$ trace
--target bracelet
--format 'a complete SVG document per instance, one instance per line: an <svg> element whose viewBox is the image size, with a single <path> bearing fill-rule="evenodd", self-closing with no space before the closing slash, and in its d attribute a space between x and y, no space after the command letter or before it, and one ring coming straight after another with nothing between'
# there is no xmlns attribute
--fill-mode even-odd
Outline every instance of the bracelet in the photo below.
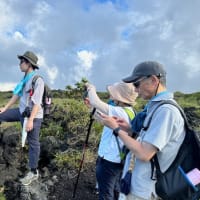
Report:
<svg viewBox="0 0 200 200"><path fill-rule="evenodd" d="M119 132L121 129L122 128L118 127L114 129L113 130L113 134L117 137L119 133Z"/></svg>

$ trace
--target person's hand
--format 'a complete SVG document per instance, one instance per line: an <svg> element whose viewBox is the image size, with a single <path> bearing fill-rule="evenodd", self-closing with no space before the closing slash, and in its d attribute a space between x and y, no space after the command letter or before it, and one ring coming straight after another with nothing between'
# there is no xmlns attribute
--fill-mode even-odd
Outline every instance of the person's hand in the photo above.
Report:
<svg viewBox="0 0 200 200"><path fill-rule="evenodd" d="M112 116L114 117L111 117L107 115L101 114L101 120L104 125L112 129L114 129L118 127L119 127L117 120L119 118Z"/></svg>
<svg viewBox="0 0 200 200"><path fill-rule="evenodd" d="M125 131L130 131L131 127L130 127L129 123L122 118L117 118L117 122L120 128L124 130Z"/></svg>
<svg viewBox="0 0 200 200"><path fill-rule="evenodd" d="M131 127L128 122L127 122L122 118L116 117L114 116L110 117L106 115L101 115L101 120L104 125L110 127L111 129L115 129L115 128L119 127L126 132L130 133L128 132L132 133Z"/></svg>
<svg viewBox="0 0 200 200"><path fill-rule="evenodd" d="M84 100L84 104L89 108L91 108L90 101L88 97L87 96Z"/></svg>
<svg viewBox="0 0 200 200"><path fill-rule="evenodd" d="M5 107L1 107L0 109L0 113L2 113L6 111L6 108Z"/></svg>
<svg viewBox="0 0 200 200"><path fill-rule="evenodd" d="M33 120L29 118L26 125L26 131L29 132L33 129Z"/></svg>

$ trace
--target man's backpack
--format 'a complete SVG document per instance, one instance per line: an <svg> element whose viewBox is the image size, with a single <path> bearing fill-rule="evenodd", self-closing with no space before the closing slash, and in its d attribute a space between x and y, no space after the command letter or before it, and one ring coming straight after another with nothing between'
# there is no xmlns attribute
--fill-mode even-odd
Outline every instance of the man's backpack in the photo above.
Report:
<svg viewBox="0 0 200 200"><path fill-rule="evenodd" d="M156 108L153 112L147 124L144 128L144 130L147 130L150 124L153 115L157 109L159 107L164 104L170 104L178 108L184 118L186 134L183 142L180 147L175 159L169 167L164 173L161 172L159 162L156 154L151 161L152 171L152 175L154 170L154 165L156 169L156 182L155 187L157 195L164 200L198 200L200 197L200 184L194 185L192 184L191 180L187 177L187 173L196 168L200 171L200 142L198 136L196 132L190 128L188 121L185 114L181 107L177 104L169 100L161 102Z"/></svg>
<svg viewBox="0 0 200 200"><path fill-rule="evenodd" d="M51 89L49 87L45 82L44 85L44 91L42 99L42 106L44 110L44 116L48 116L50 114L50 110L52 101ZM32 94L34 93L34 89L35 85L36 82L39 77L43 79L41 76L37 75L33 77L32 84Z"/></svg>

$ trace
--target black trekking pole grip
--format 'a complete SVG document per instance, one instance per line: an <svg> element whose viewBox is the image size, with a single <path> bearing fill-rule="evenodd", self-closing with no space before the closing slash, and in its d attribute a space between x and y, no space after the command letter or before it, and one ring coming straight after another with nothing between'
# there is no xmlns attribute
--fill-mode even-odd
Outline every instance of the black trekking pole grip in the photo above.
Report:
<svg viewBox="0 0 200 200"><path fill-rule="evenodd" d="M85 151L87 146L90 133L93 121L94 121L93 116L96 110L96 108L93 108L92 112L90 114L90 120L87 132L86 138L84 143L83 148L82 158L80 163L77 177L76 181L74 185L74 188L72 197L75 198L77 188L80 174L83 164L85 155Z"/></svg>

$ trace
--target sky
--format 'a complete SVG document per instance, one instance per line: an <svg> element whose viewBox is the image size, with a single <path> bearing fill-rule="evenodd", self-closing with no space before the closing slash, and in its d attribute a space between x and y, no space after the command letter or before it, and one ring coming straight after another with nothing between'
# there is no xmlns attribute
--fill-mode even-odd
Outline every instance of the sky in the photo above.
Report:
<svg viewBox="0 0 200 200"><path fill-rule="evenodd" d="M75 83L80 81L83 77L96 86L97 91L105 91L107 85L119 82L125 77L130 75L137 64L144 61L157 61L163 64L167 72L167 89L173 92L178 91L185 93L200 92L200 14L199 10L200 6L200 0L86 0L28 0L24 1L18 0L0 0L0 91L12 90L18 82L22 79L23 75L19 67L19 61L16 55L21 55L28 50L32 51L38 56L40 69L38 73L42 75L49 86L53 89L64 89L68 85L74 86Z"/></svg>

